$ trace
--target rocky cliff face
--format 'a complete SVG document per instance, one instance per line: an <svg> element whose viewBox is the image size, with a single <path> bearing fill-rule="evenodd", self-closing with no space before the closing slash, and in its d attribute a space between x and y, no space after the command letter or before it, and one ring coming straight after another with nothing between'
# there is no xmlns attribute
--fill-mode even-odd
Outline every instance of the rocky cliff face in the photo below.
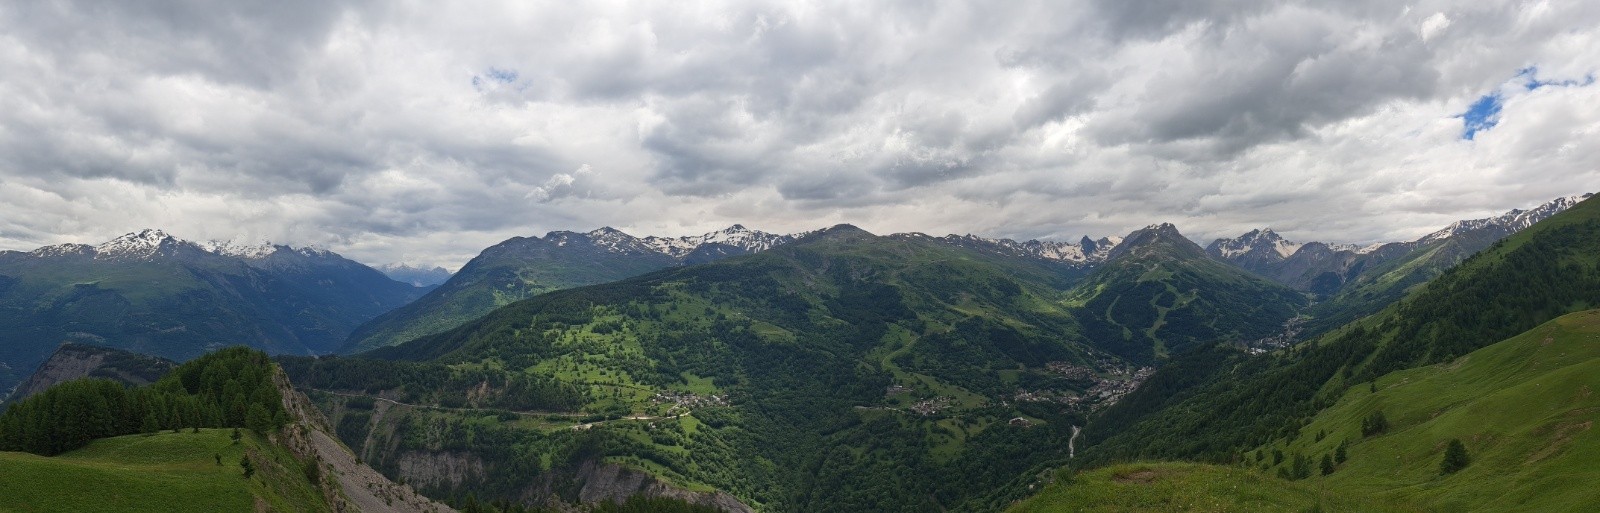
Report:
<svg viewBox="0 0 1600 513"><path fill-rule="evenodd" d="M504 459L492 454L433 447L407 447L399 443L399 427L411 421L424 408L373 396L370 406L350 407L355 394L342 392L335 394L321 394L320 411L327 411L333 421L321 420L323 424L342 425L352 418L360 419L361 430L340 432L351 447L360 446L363 459L393 479L427 490L430 494L461 495L476 491L480 498L486 498L481 489L486 481L503 481L506 471ZM746 513L756 511L730 494L721 491L705 492L687 490L643 471L603 461L596 455L571 463L558 463L553 467L524 476L508 498L526 505L576 513L586 511L595 504L608 501L623 502L634 496L671 498L735 513ZM437 415L445 410L427 410Z"/></svg>
<svg viewBox="0 0 1600 513"><path fill-rule="evenodd" d="M465 483L480 480L486 473L484 460L471 453L459 451L407 451L396 456L394 462L397 472L408 482L427 488L439 488L452 489L460 487Z"/></svg>
<svg viewBox="0 0 1600 513"><path fill-rule="evenodd" d="M63 382L90 377L110 379L131 385L144 385L153 382L176 365L171 361L109 348L79 344L63 344L26 380L20 384L4 402L18 401Z"/></svg>
<svg viewBox="0 0 1600 513"><path fill-rule="evenodd" d="M589 460L581 464L575 474L575 481L580 484L576 500L583 505L609 501L620 503L635 495L671 498L701 505L715 507L731 513L750 513L754 510L725 492L694 492L670 485L644 472L617 465Z"/></svg>
<svg viewBox="0 0 1600 513"><path fill-rule="evenodd" d="M306 396L293 388L285 375L279 370L274 378L292 421L273 437L275 443L281 443L304 462L315 464L322 468L321 489L327 502L340 512L448 513L456 510L419 494L410 486L396 483L359 461L353 453L332 435L331 424Z"/></svg>

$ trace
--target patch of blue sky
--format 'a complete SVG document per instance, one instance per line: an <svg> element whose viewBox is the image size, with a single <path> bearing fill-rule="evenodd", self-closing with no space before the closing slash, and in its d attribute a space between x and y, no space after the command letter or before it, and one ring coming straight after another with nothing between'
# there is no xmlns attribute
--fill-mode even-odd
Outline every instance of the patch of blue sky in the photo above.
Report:
<svg viewBox="0 0 1600 513"><path fill-rule="evenodd" d="M1499 122L1505 99L1504 90L1497 90L1481 97L1467 108L1465 112L1456 116L1463 120L1462 139L1473 140L1478 132L1488 130L1496 126ZM1519 69L1510 82L1521 80L1524 91L1531 91L1545 87L1582 87L1594 84L1596 77L1592 74L1586 75L1583 80L1540 80L1537 75L1539 69L1535 66Z"/></svg>
<svg viewBox="0 0 1600 513"><path fill-rule="evenodd" d="M519 73L515 70L490 67L483 75L474 75L471 80L471 84L474 89L481 92L493 82L504 84L514 84L519 78Z"/></svg>

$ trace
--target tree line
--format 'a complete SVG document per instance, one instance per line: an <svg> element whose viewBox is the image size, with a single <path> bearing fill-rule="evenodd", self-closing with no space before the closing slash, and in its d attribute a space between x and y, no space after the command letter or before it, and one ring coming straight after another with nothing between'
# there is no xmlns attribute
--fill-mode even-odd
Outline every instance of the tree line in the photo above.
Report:
<svg viewBox="0 0 1600 513"><path fill-rule="evenodd" d="M232 347L203 356L178 367L153 384L142 387L129 387L111 380L90 378L68 381L12 405L0 417L0 451L20 451L49 456L79 448L98 438L185 428L243 427L262 432L273 431L288 421L280 395L273 382L271 362L265 353L242 347Z"/></svg>

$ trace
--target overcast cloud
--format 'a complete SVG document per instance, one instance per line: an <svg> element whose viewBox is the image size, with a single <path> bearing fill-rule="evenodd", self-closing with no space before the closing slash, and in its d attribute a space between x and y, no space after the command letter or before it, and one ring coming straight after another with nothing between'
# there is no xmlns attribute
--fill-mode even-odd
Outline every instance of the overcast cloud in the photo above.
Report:
<svg viewBox="0 0 1600 513"><path fill-rule="evenodd" d="M848 222L878 233L913 231L1067 240L1120 233L1165 220L1199 241L1269 225L1292 239L1355 242L1410 239L1461 218L1481 217L1600 187L1600 7L1589 1L1351 2L1302 3L1236 0L1048 2L269 2L67 1L0 3L0 250L104 240L142 227L158 227L190 239L241 237L326 246L358 260L458 266L484 247L512 236L611 225L641 236L701 233L736 223L779 233Z"/></svg>

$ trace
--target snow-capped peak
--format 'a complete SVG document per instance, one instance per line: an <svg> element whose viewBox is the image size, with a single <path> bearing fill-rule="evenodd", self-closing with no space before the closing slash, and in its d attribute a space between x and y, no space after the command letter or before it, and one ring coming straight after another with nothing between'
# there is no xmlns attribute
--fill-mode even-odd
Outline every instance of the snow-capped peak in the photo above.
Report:
<svg viewBox="0 0 1600 513"><path fill-rule="evenodd" d="M1236 238L1230 239L1218 239L1214 241L1208 250L1215 255L1228 259L1235 259L1254 252L1269 251L1275 254L1281 259L1287 259L1300 249L1305 244L1289 241L1284 239L1269 227L1257 230L1252 230Z"/></svg>
<svg viewBox="0 0 1600 513"><path fill-rule="evenodd" d="M658 252L679 258L685 257L704 244L720 244L739 248L751 252L759 252L794 240L795 236L774 234L750 229L737 223L725 229L700 235L676 237L665 237L651 236L640 240L646 245Z"/></svg>
<svg viewBox="0 0 1600 513"><path fill-rule="evenodd" d="M1077 243L1032 239L1023 242L1005 238L986 238L975 235L952 235L939 238L945 242L960 245L978 245L1001 249L1012 253L1065 262L1082 263L1095 263L1104 261L1112 249L1123 241L1121 237L1103 237L1097 240L1084 236Z"/></svg>
<svg viewBox="0 0 1600 513"><path fill-rule="evenodd" d="M277 251L278 247L270 242L264 240L252 242L239 242L235 240L222 241L211 240L196 244L206 251L220 255L231 256L248 259L258 259L267 257Z"/></svg>
<svg viewBox="0 0 1600 513"><path fill-rule="evenodd" d="M1592 197L1593 193L1558 198L1529 210L1513 209L1499 216L1489 218L1458 221L1443 229L1423 237L1416 242L1424 245L1470 231L1492 227L1501 227L1513 232L1519 231L1569 208L1586 199Z"/></svg>
<svg viewBox="0 0 1600 513"><path fill-rule="evenodd" d="M651 248L643 244L640 239L612 227L605 226L580 235L569 232L553 232L546 236L547 240L555 240L557 244L563 246L570 242L569 237L576 236L587 239L589 243L602 248L609 252L620 253L629 253L650 252Z"/></svg>
<svg viewBox="0 0 1600 513"><path fill-rule="evenodd" d="M147 229L137 232L126 234L96 246L94 250L97 257L147 258L155 255L165 247L171 247L185 242L170 235L160 229Z"/></svg>
<svg viewBox="0 0 1600 513"><path fill-rule="evenodd" d="M34 250L29 254L38 257L88 256L92 256L95 252L94 247L84 244L68 243L41 247Z"/></svg>

